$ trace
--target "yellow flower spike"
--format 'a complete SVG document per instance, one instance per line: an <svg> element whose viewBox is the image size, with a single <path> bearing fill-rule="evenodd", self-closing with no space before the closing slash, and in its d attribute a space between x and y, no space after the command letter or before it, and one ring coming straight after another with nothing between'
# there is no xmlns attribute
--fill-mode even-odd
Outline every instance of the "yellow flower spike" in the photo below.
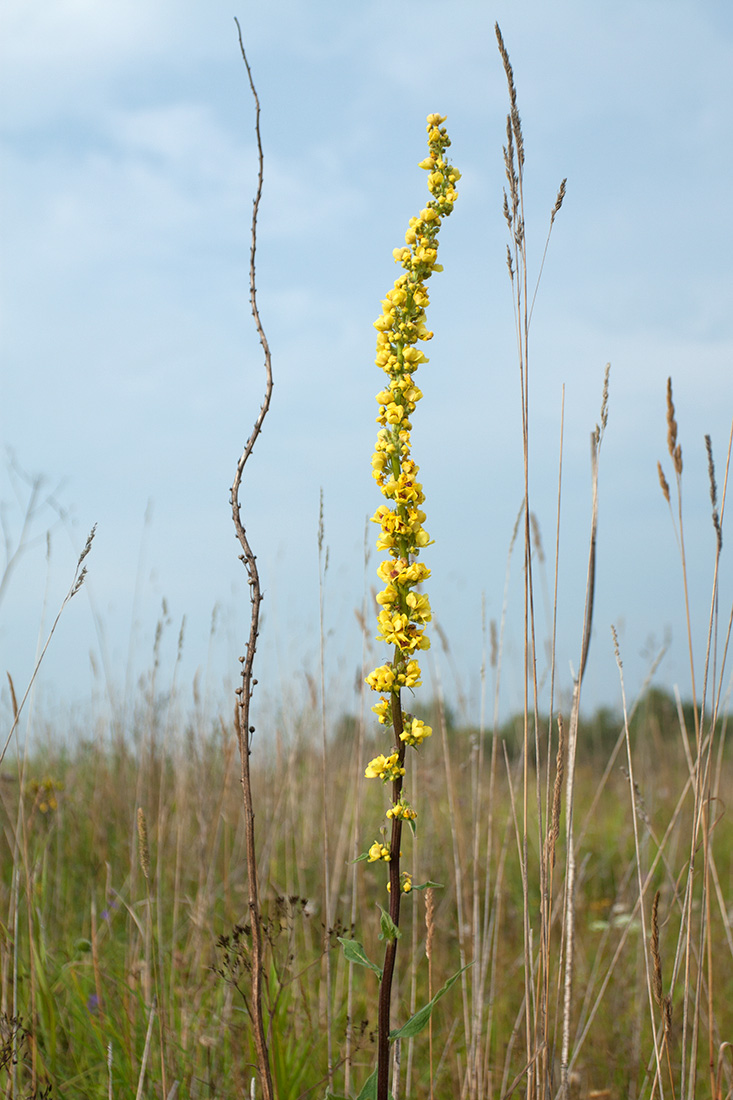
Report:
<svg viewBox="0 0 733 1100"><path fill-rule="evenodd" d="M428 595L414 590L430 576L430 570L416 560L432 540L425 528L424 493L417 464L411 459L411 418L424 394L414 381L417 369L429 361L420 345L433 337L426 323L426 310L430 303L426 282L438 269L438 237L444 219L452 213L458 174L446 157L451 142L442 126L446 117L432 113L427 119L429 151L419 166L427 171L429 199L417 216L410 218L404 246L393 249L393 259L402 269L381 303L382 314L373 324L376 331L376 365L386 373L388 381L376 395L379 429L372 459L372 473L386 502L377 509L371 520L378 524L377 548L388 554L376 570L385 587L376 597L378 637L394 649L392 659L372 671L366 678L367 685L381 696L372 710L380 724L391 729L398 707L401 713L396 746L368 761L364 776L393 784L392 804L386 812L392 823L391 846L375 840L366 857L372 862L392 860L392 877L402 893L413 892L411 875L400 870L399 838L404 821L413 825L417 815L402 793L406 748L418 748L433 732L423 721L401 711L401 689L412 690L421 685L421 669L415 655L431 646L425 630L432 617Z"/></svg>

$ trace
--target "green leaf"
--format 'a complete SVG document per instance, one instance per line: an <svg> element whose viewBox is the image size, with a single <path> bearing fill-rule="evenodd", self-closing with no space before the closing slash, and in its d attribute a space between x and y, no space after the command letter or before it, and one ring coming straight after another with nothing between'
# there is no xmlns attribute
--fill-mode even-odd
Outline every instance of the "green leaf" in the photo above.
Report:
<svg viewBox="0 0 733 1100"><path fill-rule="evenodd" d="M324 1100L350 1100L350 1098L339 1094L335 1094L331 1092L327 1089Z"/></svg>
<svg viewBox="0 0 733 1100"><path fill-rule="evenodd" d="M350 861L351 865L362 861L368 860L370 853L366 852L361 854L355 859Z"/></svg>
<svg viewBox="0 0 733 1100"><path fill-rule="evenodd" d="M365 1083L355 1100L377 1100L378 1070L375 1070ZM389 1091L388 1096L389 1100L394 1100L393 1094Z"/></svg>
<svg viewBox="0 0 733 1100"><path fill-rule="evenodd" d="M417 885L413 884L411 888L411 892L424 890L428 888L444 888L443 884L439 884L439 883L428 880L427 882Z"/></svg>
<svg viewBox="0 0 733 1100"><path fill-rule="evenodd" d="M347 961L366 967L374 971L378 976L381 982L382 974L382 969L371 961L366 955L365 950L362 944L356 940L337 937L343 948L345 957Z"/></svg>
<svg viewBox="0 0 733 1100"><path fill-rule="evenodd" d="M469 963L451 977L432 999L429 1003L419 1010L399 1029L390 1033L390 1041L400 1038L406 1038L413 1037L425 1028L432 1014L433 1009L438 1001L455 983L464 971L473 964Z"/></svg>
<svg viewBox="0 0 733 1100"><path fill-rule="evenodd" d="M370 1076L365 1083L358 1095L356 1100L377 1100L378 1071L376 1069Z"/></svg>
<svg viewBox="0 0 733 1100"><path fill-rule="evenodd" d="M392 919L390 915L386 912L382 906L377 904L382 914L380 923L381 929L379 939L382 940L392 941L401 938L402 933Z"/></svg>

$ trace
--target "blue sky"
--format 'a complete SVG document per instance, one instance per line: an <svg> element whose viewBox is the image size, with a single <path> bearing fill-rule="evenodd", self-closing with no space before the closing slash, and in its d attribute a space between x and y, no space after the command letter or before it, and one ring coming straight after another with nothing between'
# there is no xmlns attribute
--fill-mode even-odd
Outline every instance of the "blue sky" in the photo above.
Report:
<svg viewBox="0 0 733 1100"><path fill-rule="evenodd" d="M365 567L365 522L381 501L369 471L381 374L374 365L374 319L396 273L390 254L426 198L422 160L427 113L447 114L454 160L463 172L459 201L441 236L442 274L433 279L429 325L436 333L419 380L425 396L415 416L414 447L427 498L431 603L451 645L450 661L436 640L433 651L449 700L464 692L471 715L477 715L483 619L500 619L510 539L522 492L519 386L501 209L506 88L492 28L498 19L514 65L527 150L528 248L536 272L558 183L567 176L568 196L556 222L531 330L531 499L548 553L546 587L551 594L562 386L566 395L559 587L558 687L567 696L580 648L590 510L589 435L599 416L604 365L611 362L610 416L601 456L599 545L594 633L584 697L587 706L620 701L609 625L618 626L629 696L640 689L654 648L672 639L656 682L690 693L681 577L673 527L657 482L656 461L666 459L665 384L672 374L685 464L683 490L696 662L704 660L714 553L703 435L711 433L721 486L733 410L733 236L730 203L733 151L733 15L727 3L687 0L617 2L343 3L274 0L248 9L190 0L57 0L52 4L6 0L0 20L1 191L3 234L0 441L24 470L43 475L68 519L41 511L33 532L52 529L49 553L42 537L23 555L0 606L0 659L22 692L92 523L99 524L86 588L65 611L39 680L43 707L121 694L152 668L154 630L167 601L157 686L171 685L181 620L187 617L178 682L190 698L192 681L211 706L227 706L248 622L247 591L230 520L227 489L262 396L262 361L247 304L249 222L256 168L252 107L232 16L239 16L262 105L265 181L259 236L258 290L276 375L272 411L246 475L241 501L266 591L260 660L261 712L287 708L318 672L318 513L321 488L329 559L324 596L330 708L353 708L363 642L354 612L376 579L376 550ZM522 576L515 556L510 579L501 699L503 714L521 703ZM0 484L6 530L15 539L21 527L16 482L6 465ZM720 617L727 622L732 587L723 547ZM548 636L541 574L538 578L539 636Z"/></svg>

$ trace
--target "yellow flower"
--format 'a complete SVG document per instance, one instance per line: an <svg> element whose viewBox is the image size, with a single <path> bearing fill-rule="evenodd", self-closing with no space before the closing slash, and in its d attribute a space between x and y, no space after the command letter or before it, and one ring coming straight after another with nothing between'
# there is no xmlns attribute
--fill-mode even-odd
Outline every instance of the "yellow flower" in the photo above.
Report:
<svg viewBox="0 0 733 1100"><path fill-rule="evenodd" d="M420 686L421 682L421 671L417 660L410 660L407 665L404 673L399 675L404 687L412 688Z"/></svg>
<svg viewBox="0 0 733 1100"><path fill-rule="evenodd" d="M377 841L370 846L368 857L368 861L371 862L382 860L386 862L390 862L391 856L389 847Z"/></svg>
<svg viewBox="0 0 733 1100"><path fill-rule="evenodd" d="M428 737L432 735L432 728L425 725L423 721L406 715L403 731L399 738L408 745L417 748Z"/></svg>
<svg viewBox="0 0 733 1100"><path fill-rule="evenodd" d="M389 700L383 697L371 709L376 715L380 723L387 725L391 724L391 705Z"/></svg>
<svg viewBox="0 0 733 1100"><path fill-rule="evenodd" d="M426 622L431 621L431 611L428 596L411 592L406 596L406 601L412 621L417 622Z"/></svg>
<svg viewBox="0 0 733 1100"><path fill-rule="evenodd" d="M405 769L399 763L399 753L394 753L387 757L381 754L370 761L365 771L365 778L380 778L385 782L390 781L394 781L405 774Z"/></svg>
<svg viewBox="0 0 733 1100"><path fill-rule="evenodd" d="M405 800L403 795L399 800L391 807L386 811L386 816L391 819L401 819L409 821L417 819L417 813Z"/></svg>
<svg viewBox="0 0 733 1100"><path fill-rule="evenodd" d="M415 369L419 364L428 362L429 361L421 350L413 347L408 347L403 354L404 361L409 364L412 369Z"/></svg>
<svg viewBox="0 0 733 1100"><path fill-rule="evenodd" d="M395 684L395 673L391 665L383 665L376 669L366 677L366 684L373 690L380 692L388 692L392 691Z"/></svg>
<svg viewBox="0 0 733 1100"><path fill-rule="evenodd" d="M389 607L399 602L399 591L391 584L376 596L377 603L384 607Z"/></svg>

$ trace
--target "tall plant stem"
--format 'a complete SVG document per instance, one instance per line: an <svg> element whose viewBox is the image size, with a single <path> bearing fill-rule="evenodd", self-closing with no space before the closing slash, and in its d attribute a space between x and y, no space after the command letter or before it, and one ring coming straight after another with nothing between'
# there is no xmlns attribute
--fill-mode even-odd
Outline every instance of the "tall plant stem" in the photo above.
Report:
<svg viewBox="0 0 733 1100"><path fill-rule="evenodd" d="M322 844L324 877L324 907L325 923L323 943L326 979L325 985L328 1083L330 1091L333 1087L333 1054L332 1031L332 979L330 949L330 939L332 926L330 857L329 850L327 744L325 677L325 640L324 595L325 578L328 568L329 551L327 547L324 560L323 549L324 537L323 493L321 488L320 499L318 539L319 579L319 639L322 751L321 770L323 814L323 840Z"/></svg>
<svg viewBox="0 0 733 1100"><path fill-rule="evenodd" d="M260 318L256 297L255 267L257 219L263 184L263 154L260 131L260 105L243 44L240 25L235 18L242 57L245 63L256 110L256 135L259 163L257 188L253 206L250 255L250 300L253 318L264 354L266 379L264 399L252 431L237 464L230 500L235 531L243 552L240 557L247 570L251 604L250 630L245 656L240 659L242 666L242 685L238 690L237 720L245 823L245 840L248 876L248 903L252 940L252 980L251 1013L258 1070L264 1100L275 1100L262 1012L263 946L255 837L255 817L252 794L250 766L251 738L255 728L250 725L250 703L256 681L253 677L253 667L259 629L259 614L263 597L257 565L240 516L239 490L245 465L251 454L270 406L273 384L270 350Z"/></svg>
<svg viewBox="0 0 733 1100"><path fill-rule="evenodd" d="M378 1021L377 1100L388 1100L389 1060L389 1043L391 995L398 939L396 935L387 939L383 969L379 992ZM389 916L395 927L399 928L401 893L400 870L400 850L402 830L402 819L394 816L392 823L390 846L392 857L389 864L390 874L390 891ZM403 728L401 702L401 692L391 695L391 712L396 744L398 748L400 768L404 762L406 744L401 738ZM400 775L392 784L392 803L398 803L402 791L403 779Z"/></svg>

